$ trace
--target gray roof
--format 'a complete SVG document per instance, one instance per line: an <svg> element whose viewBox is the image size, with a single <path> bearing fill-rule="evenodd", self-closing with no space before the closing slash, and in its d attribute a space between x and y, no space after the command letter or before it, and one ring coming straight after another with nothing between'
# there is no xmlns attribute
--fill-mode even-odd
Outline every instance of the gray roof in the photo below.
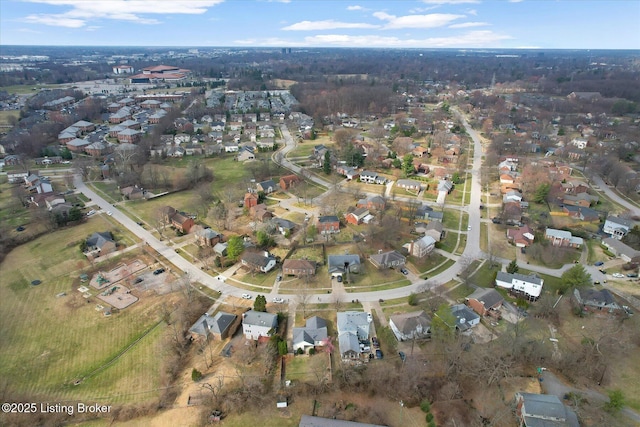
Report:
<svg viewBox="0 0 640 427"><path fill-rule="evenodd" d="M357 422L326 418L316 417L317 416L302 415L300 422L298 427L381 427L383 426L366 423L361 423Z"/></svg>
<svg viewBox="0 0 640 427"><path fill-rule="evenodd" d="M417 187L422 187L423 184L419 181L408 179L398 179L396 183L397 186L410 187L414 187L419 186Z"/></svg>
<svg viewBox="0 0 640 427"><path fill-rule="evenodd" d="M577 298L579 295L579 300L581 303L593 306L608 307L615 307L619 308L617 303L611 292L606 289L599 290L593 289L575 289L574 294Z"/></svg>
<svg viewBox="0 0 640 427"><path fill-rule="evenodd" d="M422 326L423 331L425 331L431 326L431 318L422 310L418 311L394 315L391 316L390 319L400 332L406 335L410 334L418 329L418 326Z"/></svg>
<svg viewBox="0 0 640 427"><path fill-rule="evenodd" d="M640 251L636 250L619 240L614 238L608 237L609 238L602 239L602 243L607 246L615 250L616 254L620 255L624 255L630 258L633 258L640 255Z"/></svg>
<svg viewBox="0 0 640 427"><path fill-rule="evenodd" d="M264 326L277 327L277 314L276 314L251 310L244 313L243 318L243 324L251 325Z"/></svg>
<svg viewBox="0 0 640 427"><path fill-rule="evenodd" d="M222 252L226 250L228 246L228 243L224 242L225 243L217 243L214 247L214 252L221 254L222 254Z"/></svg>
<svg viewBox="0 0 640 427"><path fill-rule="evenodd" d="M471 327L469 323L480 318L476 313L464 304L458 304L451 307L451 312L456 318L456 327L463 331Z"/></svg>
<svg viewBox="0 0 640 427"><path fill-rule="evenodd" d="M353 265L360 265L360 259L359 255L328 255L328 268L330 273L333 271L344 271L345 262L350 267Z"/></svg>
<svg viewBox="0 0 640 427"><path fill-rule="evenodd" d="M86 242L88 247L94 247L101 248L105 243L110 242L114 242L112 234L109 232L95 232L88 238Z"/></svg>
<svg viewBox="0 0 640 427"><path fill-rule="evenodd" d="M370 171L364 171L360 173L360 177L362 178L363 176L366 177L370 177L374 178L379 176L378 175L376 172Z"/></svg>
<svg viewBox="0 0 640 427"><path fill-rule="evenodd" d="M276 186L275 182L272 180L268 180L261 182L258 184L261 188L266 189L270 187L275 188Z"/></svg>
<svg viewBox="0 0 640 427"><path fill-rule="evenodd" d="M536 284L542 286L544 280L534 275L529 275L529 276L517 273L513 273L513 274L500 271L497 273L496 280L507 282L512 282L513 279L521 280L529 283Z"/></svg>
<svg viewBox="0 0 640 427"><path fill-rule="evenodd" d="M204 228L206 229L201 229L195 232L200 237L208 239L212 239L216 237L221 236L221 234L209 228Z"/></svg>
<svg viewBox="0 0 640 427"><path fill-rule="evenodd" d="M241 260L249 264L254 265L261 267L266 267L269 263L271 259L276 259L270 256L266 256L260 253L254 252L247 252L243 254Z"/></svg>
<svg viewBox="0 0 640 427"><path fill-rule="evenodd" d="M438 191L450 191L453 187L453 183L450 181L444 180L440 180L437 187Z"/></svg>
<svg viewBox="0 0 640 427"><path fill-rule="evenodd" d="M339 222L339 218L337 216L333 215L324 215L326 216L321 216L318 218L318 222L322 223L325 222Z"/></svg>
<svg viewBox="0 0 640 427"><path fill-rule="evenodd" d="M483 303L485 309L489 309L498 303L505 301L501 294L494 289L490 288L477 288L472 294L467 297L467 299L475 299Z"/></svg>
<svg viewBox="0 0 640 427"><path fill-rule="evenodd" d="M325 320L320 318L314 317L316 320L310 323L311 318L307 320L305 328L293 328L293 344L304 342L308 343L312 345L317 341L322 341L327 339L328 334Z"/></svg>
<svg viewBox="0 0 640 427"><path fill-rule="evenodd" d="M290 230L294 229L296 225L294 222L281 218L274 218L273 221L274 222L281 228Z"/></svg>
<svg viewBox="0 0 640 427"><path fill-rule="evenodd" d="M621 225L630 228L632 227L633 223L632 221L627 219L611 215L606 218L606 222L607 221Z"/></svg>
<svg viewBox="0 0 640 427"><path fill-rule="evenodd" d="M327 322L326 320L322 318L317 316L314 316L307 319L306 323L306 327L309 328L316 328L314 329L322 328L326 328L327 326Z"/></svg>
<svg viewBox="0 0 640 427"><path fill-rule="evenodd" d="M519 395L523 397L526 422L527 427L548 427L559 426L580 427L575 413L566 407L558 397L554 395L537 394L520 392ZM557 421L552 420L557 419Z"/></svg>
<svg viewBox="0 0 640 427"><path fill-rule="evenodd" d="M339 348L341 355L347 353L348 351L352 351L359 354L360 350L358 337L355 333L349 332L345 332L340 334L338 338L339 342Z"/></svg>
<svg viewBox="0 0 640 427"><path fill-rule="evenodd" d="M346 332L350 332L358 335L359 337L364 339L368 337L370 324L368 320L367 313L363 312L348 311L346 312L337 312L337 328L340 335Z"/></svg>
<svg viewBox="0 0 640 427"><path fill-rule="evenodd" d="M210 316L206 313L199 318L189 330L189 331L206 337L210 331L212 333L223 334L227 330L236 318L236 315L224 312L217 312L214 316Z"/></svg>
<svg viewBox="0 0 640 427"><path fill-rule="evenodd" d="M394 250L385 252L369 256L377 264L382 265L386 265L395 261L400 261L405 262L406 258L398 252Z"/></svg>

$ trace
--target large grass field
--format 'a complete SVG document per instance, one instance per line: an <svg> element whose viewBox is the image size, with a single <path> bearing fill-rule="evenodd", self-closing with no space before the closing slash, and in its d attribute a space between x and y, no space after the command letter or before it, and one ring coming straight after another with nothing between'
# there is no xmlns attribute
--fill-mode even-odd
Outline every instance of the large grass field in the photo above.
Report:
<svg viewBox="0 0 640 427"><path fill-rule="evenodd" d="M11 391L19 394L66 400L91 398L108 403L137 402L157 397L159 393L158 362L162 352L159 346L164 325L152 329L158 322L157 305L168 296L142 295L140 301L126 309L107 317L95 309L97 303L107 305L93 297L86 300L77 290L79 273L91 267L79 250L78 243L92 232L107 229L105 223L98 218L84 224L40 237L13 250L0 266L0 314L3 320L0 326L0 377L5 379ZM114 363L92 375L95 370L111 360L147 331L151 331ZM43 282L37 286L29 285L35 278ZM73 381L86 378L80 385L74 386Z"/></svg>
<svg viewBox="0 0 640 427"><path fill-rule="evenodd" d="M16 122L19 118L20 113L19 110L3 110L5 111L0 111L0 125L11 125Z"/></svg>

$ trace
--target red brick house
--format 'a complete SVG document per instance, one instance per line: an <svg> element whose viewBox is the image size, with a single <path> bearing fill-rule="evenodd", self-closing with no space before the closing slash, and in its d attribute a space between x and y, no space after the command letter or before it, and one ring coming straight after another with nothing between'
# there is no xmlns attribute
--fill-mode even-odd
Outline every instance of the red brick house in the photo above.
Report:
<svg viewBox="0 0 640 427"><path fill-rule="evenodd" d="M297 175L293 174L291 175L287 175L280 178L279 183L280 187L284 190L286 190L298 184L301 180Z"/></svg>
<svg viewBox="0 0 640 427"><path fill-rule="evenodd" d="M258 201L259 199L257 194L253 193L246 193L244 199L244 207L248 209L249 209L257 205L258 205Z"/></svg>
<svg viewBox="0 0 640 427"><path fill-rule="evenodd" d="M340 232L340 223L338 217L334 215L327 216L322 216L318 218L317 229L320 234L331 234Z"/></svg>
<svg viewBox="0 0 640 427"><path fill-rule="evenodd" d="M350 213L346 214L345 218L346 222L355 225L361 224L363 220L368 214L369 216L369 210L366 208L357 208L357 209Z"/></svg>
<svg viewBox="0 0 640 427"><path fill-rule="evenodd" d="M175 228L179 230L183 233L188 234L192 228L195 224L193 219L180 213L175 213L171 219L171 223Z"/></svg>
<svg viewBox="0 0 640 427"><path fill-rule="evenodd" d="M311 276L315 275L316 269L316 265L314 261L304 260L300 260L287 259L283 262L282 269L283 275L287 275L299 277Z"/></svg>
<svg viewBox="0 0 640 427"><path fill-rule="evenodd" d="M490 315L499 315L499 311L504 301L503 297L495 289L489 288L479 288L466 298L466 304L481 316Z"/></svg>

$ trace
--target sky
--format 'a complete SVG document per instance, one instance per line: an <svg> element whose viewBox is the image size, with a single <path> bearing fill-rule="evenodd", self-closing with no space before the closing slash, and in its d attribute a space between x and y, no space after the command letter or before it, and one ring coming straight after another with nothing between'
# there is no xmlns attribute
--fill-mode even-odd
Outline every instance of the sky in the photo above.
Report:
<svg viewBox="0 0 640 427"><path fill-rule="evenodd" d="M640 49L640 0L387 0L346 1L324 0L0 0L0 54L2 45L162 46L191 47L351 47L401 48L631 49Z"/></svg>

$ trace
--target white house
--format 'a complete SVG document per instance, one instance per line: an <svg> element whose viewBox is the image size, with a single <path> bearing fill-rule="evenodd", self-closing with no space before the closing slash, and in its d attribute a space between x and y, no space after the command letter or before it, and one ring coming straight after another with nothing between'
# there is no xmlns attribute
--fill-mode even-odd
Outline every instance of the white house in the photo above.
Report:
<svg viewBox="0 0 640 427"><path fill-rule="evenodd" d="M453 183L451 181L445 180L440 180L437 189L438 190L437 201L438 204L443 204L445 201L447 195L449 194L453 187Z"/></svg>
<svg viewBox="0 0 640 427"><path fill-rule="evenodd" d="M528 276L516 273L513 274L504 272L498 272L496 278L496 286L498 286L509 290L515 293L522 294L530 300L535 300L540 296L544 281L543 279L533 275Z"/></svg>
<svg viewBox="0 0 640 427"><path fill-rule="evenodd" d="M571 142L572 145L580 149L583 149L587 147L588 143L588 142L586 139L582 138L574 138Z"/></svg>
<svg viewBox="0 0 640 427"><path fill-rule="evenodd" d="M413 339L426 337L430 335L431 320L427 314L422 310L408 313L392 315L389 321L389 325L398 341L412 340Z"/></svg>
<svg viewBox="0 0 640 427"><path fill-rule="evenodd" d="M607 217L603 226L603 232L613 238L620 240L626 235L633 226L633 222L630 220L611 215Z"/></svg>
<svg viewBox="0 0 640 427"><path fill-rule="evenodd" d="M435 247L436 242L434 238L429 235L426 235L421 238L413 242L404 245L408 250L410 254L415 256L421 258L427 255L432 252Z"/></svg>
<svg viewBox="0 0 640 427"><path fill-rule="evenodd" d="M276 258L272 256L267 252L246 252L241 256L241 261L242 265L247 267L252 270L259 271L264 273L268 272L275 267L276 263Z"/></svg>
<svg viewBox="0 0 640 427"><path fill-rule="evenodd" d="M243 318L242 322L244 335L246 339L251 339L256 340L262 337L267 337L277 329L277 314L256 311L250 310L243 314Z"/></svg>
<svg viewBox="0 0 640 427"><path fill-rule="evenodd" d="M316 316L314 316L306 320L305 327L293 328L293 338L292 342L294 351L301 349L306 352L309 349L318 346L324 346L328 337L326 320Z"/></svg>

